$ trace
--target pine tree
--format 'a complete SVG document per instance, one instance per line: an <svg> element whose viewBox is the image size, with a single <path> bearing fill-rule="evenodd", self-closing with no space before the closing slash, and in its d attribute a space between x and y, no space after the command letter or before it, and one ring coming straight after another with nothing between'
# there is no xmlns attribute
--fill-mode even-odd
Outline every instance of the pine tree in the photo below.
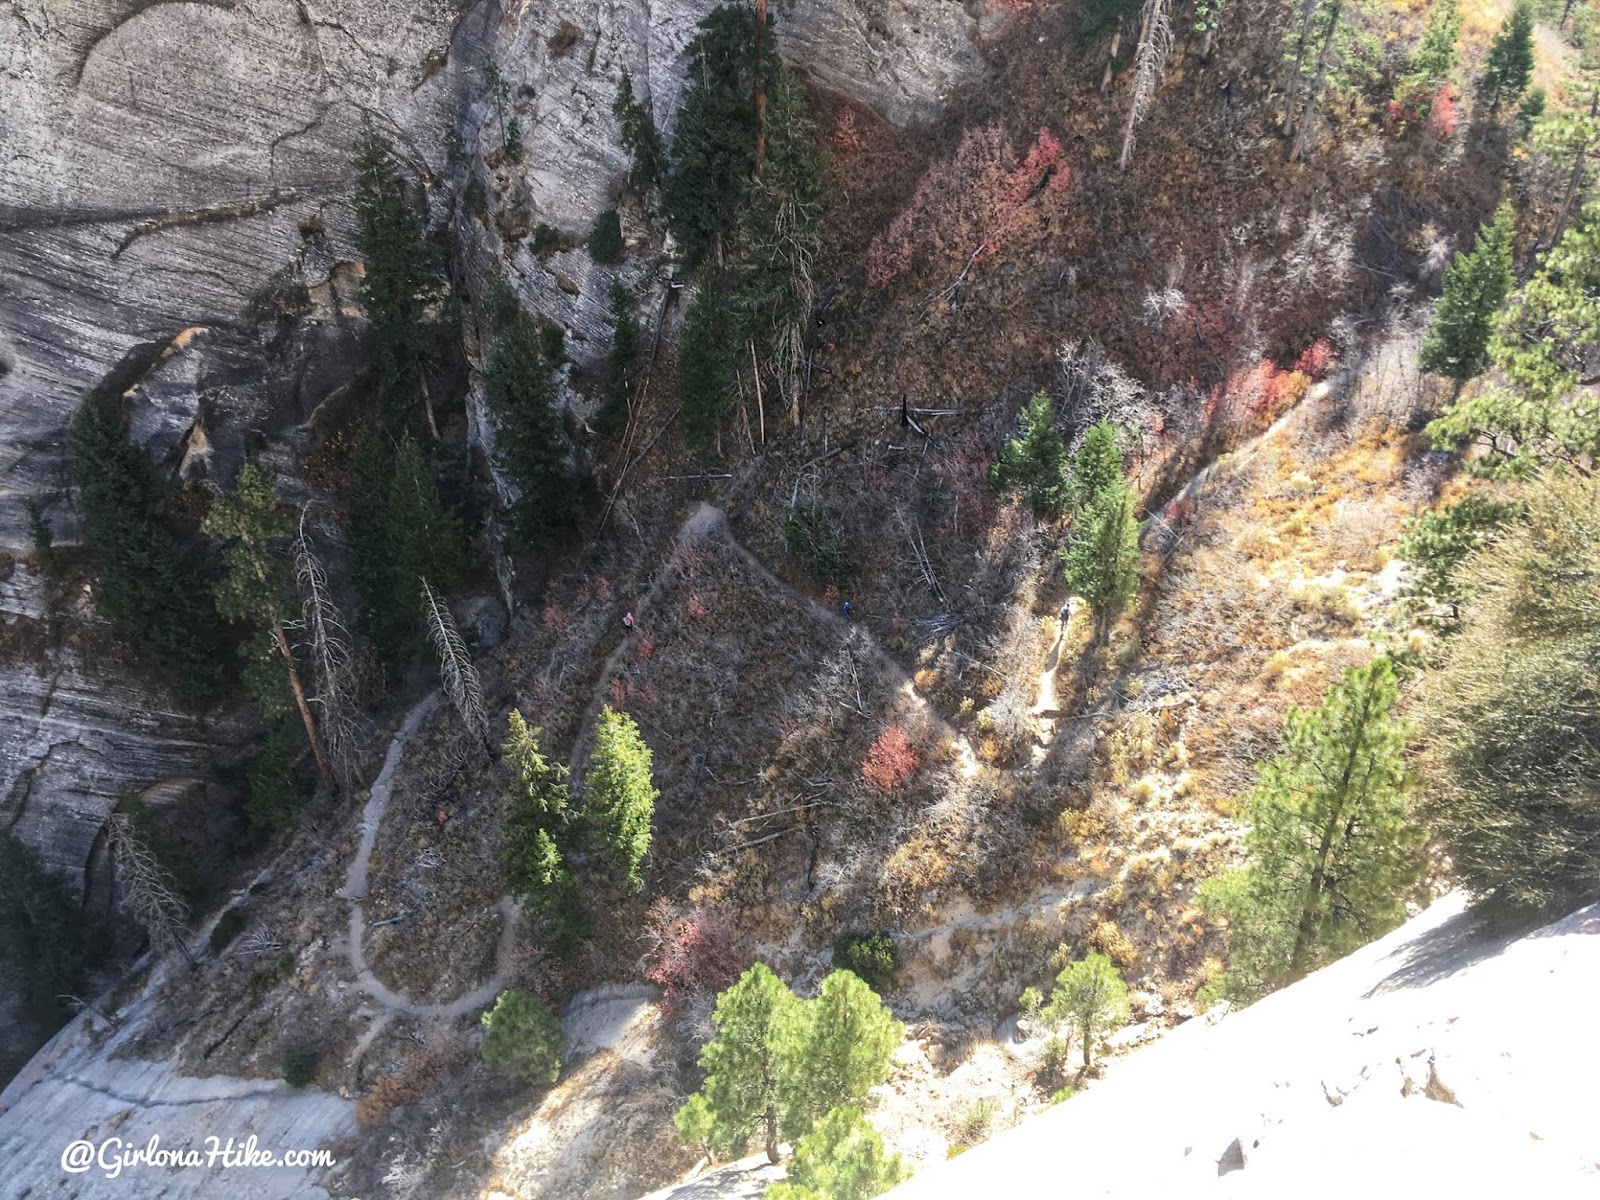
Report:
<svg viewBox="0 0 1600 1200"><path fill-rule="evenodd" d="M807 1135L822 1115L840 1105L860 1105L870 1088L887 1078L890 1056L904 1031L870 989L847 970L829 974L817 999L802 1003L763 963L757 963L718 998L712 1019L715 1035L703 1048L699 1062L706 1075L701 1091L680 1109L674 1120L684 1141L730 1156L743 1152L752 1136L761 1135L770 1161L777 1162L780 1135L792 1140Z"/></svg>
<svg viewBox="0 0 1600 1200"><path fill-rule="evenodd" d="M1065 1024L1077 1034L1082 1048L1085 1069L1092 1065L1095 1044L1103 1032L1127 1021L1129 1013L1126 986L1112 961L1104 954L1092 953L1079 961L1070 963L1059 973L1049 1001L1042 1013L1043 1020L1053 1028Z"/></svg>
<svg viewBox="0 0 1600 1200"><path fill-rule="evenodd" d="M538 328L520 315L511 322L497 342L485 377L485 396L499 423L495 437L497 466L519 493L508 509L510 527L522 545L537 549L549 548L573 530L578 518L577 493L567 466L561 418L555 405L556 391L553 370L542 347Z"/></svg>
<svg viewBox="0 0 1600 1200"><path fill-rule="evenodd" d="M602 264L613 264L621 262L625 256L626 248L621 229L620 217L616 209L608 209L601 213L595 222L588 239L586 247L593 261Z"/></svg>
<svg viewBox="0 0 1600 1200"><path fill-rule="evenodd" d="M631 409L635 372L639 351L640 327L633 311L632 299L627 289L620 280L612 280L607 321L611 332L611 347L607 388L610 404L618 412L624 415Z"/></svg>
<svg viewBox="0 0 1600 1200"><path fill-rule="evenodd" d="M95 390L85 396L69 425L70 461L90 557L99 577L94 593L97 608L134 646L152 655L187 701L199 701L215 695L222 684L223 639L205 578L178 532L172 515L168 486L160 480L146 453L129 440L120 399L110 391Z"/></svg>
<svg viewBox="0 0 1600 1200"><path fill-rule="evenodd" d="M1068 542L1060 551L1068 583L1073 592L1087 601L1095 617L1097 637L1103 640L1117 617L1125 611L1136 593L1139 581L1138 525L1133 513L1133 497L1126 484L1119 479L1107 487L1096 500L1081 509L1075 518Z"/></svg>
<svg viewBox="0 0 1600 1200"><path fill-rule="evenodd" d="M353 452L342 495L346 511L345 532L350 555L350 577L357 599L356 619L359 630L381 647L388 639L380 632L389 624L386 611L393 600L389 585L389 555L387 541L386 507L392 467L392 450L384 438L369 428L361 428L355 436Z"/></svg>
<svg viewBox="0 0 1600 1200"><path fill-rule="evenodd" d="M678 353L678 390L683 412L686 439L693 444L703 445L713 440L734 395L736 362L733 345L728 336L730 317L725 297L710 280L701 285L686 313Z"/></svg>
<svg viewBox="0 0 1600 1200"><path fill-rule="evenodd" d="M791 1140L803 1135L831 1110L858 1101L887 1076L891 1056L904 1037L904 1029L871 988L850 970L836 969L825 978L818 996L803 1005L795 1039L800 1049L788 1062L790 1099L781 1130Z"/></svg>
<svg viewBox="0 0 1600 1200"><path fill-rule="evenodd" d="M406 434L394 448L380 435L364 428L358 435L345 492L352 583L358 596L360 629L392 667L403 663L420 644L424 615L421 580L427 578L442 595L454 590L466 565L466 547L458 519L444 505L420 447Z"/></svg>
<svg viewBox="0 0 1600 1200"><path fill-rule="evenodd" d="M1513 285L1513 259L1514 215L1509 205L1500 206L1492 223L1481 228L1471 251L1458 252L1445 271L1442 295L1418 357L1421 369L1453 378L1459 385L1480 375L1489 365L1488 344L1500 308Z"/></svg>
<svg viewBox="0 0 1600 1200"><path fill-rule="evenodd" d="M677 118L669 172L663 186L663 210L686 266L693 267L705 259L731 232L748 193L755 166L758 129L755 99L757 88L755 15L747 9L724 3L700 21L699 32L686 48L688 84Z"/></svg>
<svg viewBox="0 0 1600 1200"><path fill-rule="evenodd" d="M649 113L635 98L630 73L624 68L612 112L621 126L621 143L630 160L628 188L636 196L645 197L659 182L665 159L660 136Z"/></svg>
<svg viewBox="0 0 1600 1200"><path fill-rule="evenodd" d="M593 822L606 849L628 890L637 891L643 887L641 867L651 842L651 824L658 793L651 780L652 754L632 717L604 705L596 725L596 743L583 784L586 816Z"/></svg>
<svg viewBox="0 0 1600 1200"><path fill-rule="evenodd" d="M529 727L520 711L514 708L508 716L508 735L503 745L504 761L513 778L505 796L505 829L502 860L510 892L538 913L555 918L559 927L570 919L576 899L575 886L559 843L568 824L568 772L565 766L546 758L540 745L540 730Z"/></svg>
<svg viewBox="0 0 1600 1200"><path fill-rule="evenodd" d="M827 165L816 135L803 85L781 61L772 62L768 71L771 81L765 123L765 156L750 193L749 205L739 224L738 248L740 275L732 306L742 335L756 350L745 358L759 358L789 403L791 419L798 424L807 342L815 300L813 266L821 250L822 225L829 188Z"/></svg>
<svg viewBox="0 0 1600 1200"><path fill-rule="evenodd" d="M53 530L44 516L43 509L38 500L25 500L30 543L32 547L34 568L48 578L58 578L61 572L60 556L54 545Z"/></svg>
<svg viewBox="0 0 1600 1200"><path fill-rule="evenodd" d="M481 1048L482 1059L492 1066L526 1083L549 1086L558 1080L567 1041L561 1022L540 998L516 989L507 989L499 994L493 1007L482 1015L481 1022L484 1032Z"/></svg>
<svg viewBox="0 0 1600 1200"><path fill-rule="evenodd" d="M1070 492L1074 508L1081 509L1094 504L1124 481L1124 467L1122 457L1117 447L1117 427L1108 421L1101 421L1090 428L1073 457Z"/></svg>
<svg viewBox="0 0 1600 1200"><path fill-rule="evenodd" d="M1433 0L1418 49L1412 58L1408 78L1431 93L1448 78L1459 60L1458 39L1462 23L1457 0Z"/></svg>
<svg viewBox="0 0 1600 1200"><path fill-rule="evenodd" d="M68 999L83 992L87 975L104 948L100 929L92 925L59 878L46 869L36 852L8 830L0 830L0 978L14 988L26 1013L35 1020L53 1026L69 1016Z"/></svg>
<svg viewBox="0 0 1600 1200"><path fill-rule="evenodd" d="M780 1123L790 1099L786 1089L785 1055L793 1055L794 1028L800 1017L800 1001L766 965L758 962L717 998L712 1020L714 1035L702 1050L699 1061L705 1076L698 1104L691 1099L674 1120L684 1138L702 1141L729 1157L742 1153L752 1136L760 1132L769 1161L777 1163Z"/></svg>
<svg viewBox="0 0 1600 1200"><path fill-rule="evenodd" d="M403 435L396 447L385 514L386 536L390 568L394 619L404 623L404 636L414 642L423 620L423 579L428 580L439 594L447 596L455 590L465 569L467 557L464 537L458 517L443 504L436 482L420 447L409 435Z"/></svg>
<svg viewBox="0 0 1600 1200"><path fill-rule="evenodd" d="M793 1164L788 1168L785 1179L768 1186L763 1200L871 1200L908 1178L911 1173L899 1154L887 1151L877 1130L867 1121L858 1107L836 1107L796 1144Z"/></svg>
<svg viewBox="0 0 1600 1200"><path fill-rule="evenodd" d="M335 787L334 777L302 683L299 667L284 627L290 622L291 581L288 565L272 553L271 543L287 538L292 528L274 499L272 482L253 464L246 464L238 476L232 496L214 503L204 523L204 532L229 541L223 555L227 573L214 589L217 608L224 618L270 636L322 777L331 792Z"/></svg>
<svg viewBox="0 0 1600 1200"><path fill-rule="evenodd" d="M1480 102L1487 106L1491 118L1495 117L1504 105L1513 104L1521 97L1531 80L1534 63L1533 40L1534 12L1531 0L1518 0L1513 11L1505 20L1493 40L1477 84L1477 92Z"/></svg>
<svg viewBox="0 0 1600 1200"><path fill-rule="evenodd" d="M391 432L400 430L425 385L424 358L428 342L423 318L428 301L439 291L440 281L432 271L422 223L406 199L391 145L367 123L356 143L356 185L354 203L359 222L357 245L363 257L363 301L369 320L369 336L381 407Z"/></svg>
<svg viewBox="0 0 1600 1200"><path fill-rule="evenodd" d="M1027 501L1035 516L1042 517L1058 511L1064 501L1067 482L1068 454L1059 434L1054 430L1054 407L1048 395L1042 391L1035 394L1019 414L1023 436L1009 441L990 472L990 484L997 494L1019 491Z"/></svg>
<svg viewBox="0 0 1600 1200"><path fill-rule="evenodd" d="M1469 557L1455 573L1467 601L1445 663L1425 680L1423 723L1429 734L1429 787L1423 797L1423 815L1445 846L1460 882L1499 908L1559 915L1600 892L1600 712L1595 703L1596 667L1600 654L1600 481L1557 474L1529 495L1527 519L1508 526L1494 542Z"/></svg>
<svg viewBox="0 0 1600 1200"><path fill-rule="evenodd" d="M1198 898L1204 911L1229 918L1228 994L1246 1002L1295 979L1393 928L1405 918L1405 902L1416 894L1424 864L1420 832L1410 817L1407 794L1410 778L1404 755L1408 727L1393 715L1398 693L1393 663L1381 657L1366 666L1347 669L1316 710L1291 709L1285 724L1286 753L1262 769L1259 784L1243 802L1252 826L1245 839L1249 865L1203 884Z"/></svg>
<svg viewBox="0 0 1600 1200"><path fill-rule="evenodd" d="M1487 388L1454 404L1428 428L1437 445L1450 447L1475 438L1489 450L1485 466L1521 474L1548 463L1567 463L1589 471L1600 454L1600 421L1596 421L1589 364L1600 345L1600 307L1592 298L1600 292L1600 200L1589 203L1581 219L1546 256L1533 278L1513 293L1489 342L1489 356L1508 386Z"/></svg>
<svg viewBox="0 0 1600 1200"><path fill-rule="evenodd" d="M294 720L269 719L266 739L247 775L248 789L245 810L251 833L258 837L293 829L299 817L300 801L291 772L298 728Z"/></svg>
<svg viewBox="0 0 1600 1200"><path fill-rule="evenodd" d="M1422 124L1430 117L1435 97L1454 69L1459 59L1457 41L1462 23L1457 0L1435 0L1430 9L1418 49L1411 59L1408 70L1396 84L1394 102L1409 123Z"/></svg>
<svg viewBox="0 0 1600 1200"><path fill-rule="evenodd" d="M1452 619L1457 616L1464 597L1455 575L1459 566L1474 551L1493 540L1499 530L1523 513L1520 505L1497 502L1475 491L1446 508L1424 512L1404 522L1401 541L1396 554L1410 569L1402 594L1450 606Z"/></svg>

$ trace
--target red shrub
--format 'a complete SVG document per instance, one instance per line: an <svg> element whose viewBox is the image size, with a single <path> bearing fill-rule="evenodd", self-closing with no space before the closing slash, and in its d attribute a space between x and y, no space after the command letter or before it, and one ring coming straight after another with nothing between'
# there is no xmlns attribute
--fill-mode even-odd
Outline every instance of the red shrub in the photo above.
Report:
<svg viewBox="0 0 1600 1200"><path fill-rule="evenodd" d="M1213 389L1205 409L1208 420L1229 426L1266 424L1304 396L1311 383L1310 375L1298 370L1284 371L1267 359L1261 359L1254 365L1236 372L1223 384Z"/></svg>
<svg viewBox="0 0 1600 1200"><path fill-rule="evenodd" d="M690 619L697 621L701 621L707 618L712 611L711 606L698 592L691 592L686 601L686 612Z"/></svg>
<svg viewBox="0 0 1600 1200"><path fill-rule="evenodd" d="M636 643L635 652L636 661L647 662L653 657L656 647L655 639L647 634Z"/></svg>
<svg viewBox="0 0 1600 1200"><path fill-rule="evenodd" d="M1427 128L1430 135L1440 140L1447 139L1455 133L1460 124L1460 114L1448 85L1444 85L1433 95Z"/></svg>
<svg viewBox="0 0 1600 1200"><path fill-rule="evenodd" d="M867 782L877 790L886 794L893 792L907 782L920 766L920 758L900 725L893 725L884 729L872 745L862 765L862 773Z"/></svg>
<svg viewBox="0 0 1600 1200"><path fill-rule="evenodd" d="M1041 221L1070 186L1070 171L1061 160L1062 144L1049 130L1042 128L1020 164L999 125L966 130L952 159L928 167L907 205L874 240L867 255L868 282L880 287L908 272L920 257L930 265L974 263L994 253L1006 239Z"/></svg>
<svg viewBox="0 0 1600 1200"><path fill-rule="evenodd" d="M664 898L652 906L648 921L657 946L647 957L645 979L662 990L661 1007L666 1014L673 1015L690 998L722 991L737 979L746 964L738 943L718 916L701 908L681 910Z"/></svg>
<svg viewBox="0 0 1600 1200"><path fill-rule="evenodd" d="M1300 355L1293 370L1305 374L1313 380L1320 380L1325 376L1333 361L1333 353L1331 345L1326 339L1317 339Z"/></svg>
<svg viewBox="0 0 1600 1200"><path fill-rule="evenodd" d="M626 712L637 714L648 711L654 707L658 697L654 688L637 684L631 679L625 676L620 676L612 681L607 690L607 700L611 708L619 712Z"/></svg>
<svg viewBox="0 0 1600 1200"><path fill-rule="evenodd" d="M541 617L543 627L545 631L554 634L558 634L568 627L571 621L571 614L557 604L547 604L543 610Z"/></svg>
<svg viewBox="0 0 1600 1200"><path fill-rule="evenodd" d="M696 578L700 569L705 565L709 556L705 550L688 543L680 543L674 547L669 558L670 565L683 578L692 579Z"/></svg>

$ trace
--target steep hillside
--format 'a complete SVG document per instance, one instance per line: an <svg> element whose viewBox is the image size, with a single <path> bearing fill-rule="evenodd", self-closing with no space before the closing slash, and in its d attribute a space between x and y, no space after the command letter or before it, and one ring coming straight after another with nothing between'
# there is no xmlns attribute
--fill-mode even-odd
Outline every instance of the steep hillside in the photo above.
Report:
<svg viewBox="0 0 1600 1200"><path fill-rule="evenodd" d="M1461 120L1461 81L1419 92L1411 64L1430 15L1401 6L1332 7L1327 41L1293 73L1284 55L1313 8L1243 0L1191 9L1084 3L815 0L723 12L706 3L24 0L0 14L0 98L16 138L0 191L0 267L20 285L0 299L0 441L13 451L0 513L0 830L65 882L69 912L110 929L103 971L49 1003L78 1013L0 1096L0 1151L32 1194L113 1195L125 1182L58 1166L65 1139L199 1140L233 1122L284 1148L330 1150L334 1166L182 1177L173 1194L632 1197L696 1177L709 1163L672 1115L697 1089L716 996L757 961L805 997L859 945L900 1033L870 1118L928 1188L984 1192L1006 1162L1036 1182L1069 1144L1081 1186L1141 1192L1210 1179L1267 1195L1327 1139L1430 1140L1442 1162L1526 1112L1540 1142L1503 1160L1566 1189L1589 1143L1532 1092L1562 1078L1521 1068L1553 1035L1512 1022L1512 970L1588 971L1589 914L1516 941L1469 929L1458 902L1217 1025L1231 923L1201 886L1247 861L1262 768L1300 751L1329 691L1380 657L1392 688L1373 708L1389 797L1412 802L1416 681L1449 645L1399 552L1407 521L1462 493L1461 456L1436 449L1429 420L1492 387L1421 370L1433 294L1502 200L1521 222L1503 246L1506 284L1524 279L1572 198L1521 118ZM90 400L155 468L161 521L194 558L206 614L260 585L217 640L227 683L198 702L110 612L66 428ZM639 121L692 166L711 111L757 130L718 233L696 250L667 178L637 182ZM1316 896L1282 923L1295 976L1420 910L1450 886L1449 854L1405 822L1381 906L1327 915L1360 934L1312 947ZM1073 1070L1035 991L1093 955L1127 985L1127 1004ZM631 880L591 782L609 721L638 734L649 806ZM512 988L561 1017L565 1050L523 1077L485 1059L484 1013ZM215 523L253 462L286 529L249 569ZM134 816L193 912L151 911L110 841ZM439 604L418 558L373 569L373 522L385 547L459 556ZM760 32L736 47L730 85L694 40L719 20ZM356 636L320 658L306 586L346 614ZM1508 5L1469 13L1459 81L1475 73ZM376 185L418 233L384 245L360 202ZM264 819L258 770L302 723L309 743L268 779L286 794ZM429 604L384 645L377 610L420 589ZM20 1066L44 1029L19 1016L0 1011ZM774 1165L686 1193L757 1195ZM776 334L749 315L791 286L799 298ZM386 256L433 278L383 294ZM815 189L759 209L799 169ZM1537 62L1554 79L1576 51L1564 41ZM1521 479L1495 485L1511 513L1527 495ZM1503 1037L1519 1059L1506 1073L1486 1049ZM330 730L350 752L319 772ZM383 306L416 310L398 340ZM1353 816L1323 837L1367 838Z"/></svg>

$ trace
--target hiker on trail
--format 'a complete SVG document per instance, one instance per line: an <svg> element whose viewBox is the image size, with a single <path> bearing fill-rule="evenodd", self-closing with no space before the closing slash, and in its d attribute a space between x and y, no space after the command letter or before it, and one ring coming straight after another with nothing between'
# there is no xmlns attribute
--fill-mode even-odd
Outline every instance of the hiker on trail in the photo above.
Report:
<svg viewBox="0 0 1600 1200"><path fill-rule="evenodd" d="M626 613L623 619L624 628L630 631L635 627L635 620L631 611Z"/></svg>
<svg viewBox="0 0 1600 1200"><path fill-rule="evenodd" d="M853 611L851 603L847 600L842 602L842 613L848 620L852 615Z"/></svg>

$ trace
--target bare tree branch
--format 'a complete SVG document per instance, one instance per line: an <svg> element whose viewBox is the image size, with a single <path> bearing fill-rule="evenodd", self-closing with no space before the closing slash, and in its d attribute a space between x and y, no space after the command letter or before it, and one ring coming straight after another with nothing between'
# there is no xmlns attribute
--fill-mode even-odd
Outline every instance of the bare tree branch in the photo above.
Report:
<svg viewBox="0 0 1600 1200"><path fill-rule="evenodd" d="M1170 0L1146 0L1140 40L1136 50L1133 92L1119 160L1119 170L1125 171L1130 161L1137 127L1149 113L1155 92L1173 48L1173 35L1170 22Z"/></svg>
<svg viewBox="0 0 1600 1200"><path fill-rule="evenodd" d="M115 869L129 908L136 921L147 930L152 946L162 949L176 947L191 965L195 962L187 944L188 906L178 894L175 881L136 832L126 814L114 811L107 820L107 832Z"/></svg>
<svg viewBox="0 0 1600 1200"><path fill-rule="evenodd" d="M347 794L353 789L358 759L359 724L350 636L328 586L328 579L307 535L306 512L302 511L298 534L293 548L297 583L303 602L301 647L309 657L315 694L309 700L315 708L325 744L342 788Z"/></svg>
<svg viewBox="0 0 1600 1200"><path fill-rule="evenodd" d="M478 674L463 639L447 607L441 604L425 577L422 584L429 640L440 658L442 684L469 732L484 746L486 753L493 753Z"/></svg>

